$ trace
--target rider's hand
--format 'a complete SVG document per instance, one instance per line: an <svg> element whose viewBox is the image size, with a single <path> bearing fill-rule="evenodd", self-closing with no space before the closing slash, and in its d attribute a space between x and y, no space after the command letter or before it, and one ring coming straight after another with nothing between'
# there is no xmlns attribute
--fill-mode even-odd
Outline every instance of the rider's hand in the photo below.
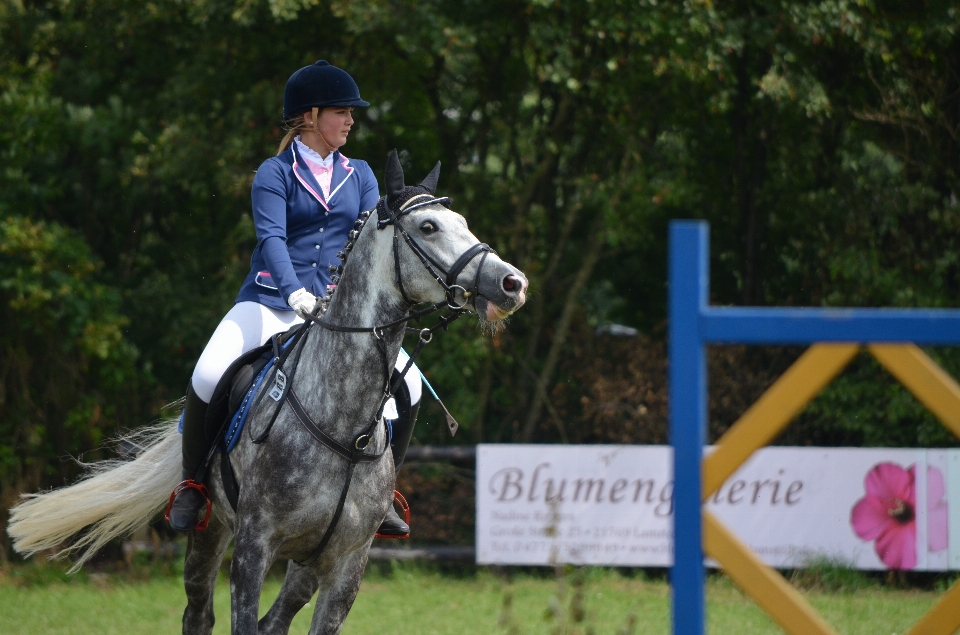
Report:
<svg viewBox="0 0 960 635"><path fill-rule="evenodd" d="M313 311L317 303L317 298L311 293L304 288L301 288L289 295L287 300L288 304L296 313L302 317Z"/></svg>

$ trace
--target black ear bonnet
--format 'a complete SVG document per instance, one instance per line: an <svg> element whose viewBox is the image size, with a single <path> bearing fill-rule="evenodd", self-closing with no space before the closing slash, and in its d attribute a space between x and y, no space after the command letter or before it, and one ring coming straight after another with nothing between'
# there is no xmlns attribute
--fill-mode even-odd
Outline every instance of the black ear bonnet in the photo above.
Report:
<svg viewBox="0 0 960 635"><path fill-rule="evenodd" d="M382 229L393 221L421 206L440 204L450 209L453 201L449 198L433 198L439 178L440 168L440 161L420 184L415 186L405 186L403 171L396 150L392 150L388 158L385 173L387 195L379 200L377 205L378 221L378 229ZM419 196L425 196L430 198L410 206L403 208L406 203Z"/></svg>

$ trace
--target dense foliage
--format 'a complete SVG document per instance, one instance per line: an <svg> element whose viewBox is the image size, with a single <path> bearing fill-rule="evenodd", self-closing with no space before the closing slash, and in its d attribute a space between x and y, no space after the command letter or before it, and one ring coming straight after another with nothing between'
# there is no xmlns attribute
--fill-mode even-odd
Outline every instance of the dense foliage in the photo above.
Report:
<svg viewBox="0 0 960 635"><path fill-rule="evenodd" d="M72 470L60 458L96 447L105 433L147 422L179 395L210 332L234 299L254 242L248 195L254 169L277 148L283 82L293 70L322 57L352 72L372 107L361 113L346 152L380 166L390 148L399 148L408 174L423 175L438 158L444 163L441 185L480 237L530 275L532 300L499 337L486 339L463 322L423 353L423 367L466 429L459 441L630 439L605 412L652 413L663 406L663 392L615 388L622 379L656 372L665 316L666 226L671 218L704 218L712 224L713 301L719 304L957 306L960 287L960 7L953 3L755 1L659 3L655 0L342 0L152 0L3 0L0 7L0 478L8 502L16 490L57 482ZM815 403L793 443L951 444L929 416L872 363L864 360ZM783 351L715 362L729 392L743 379L750 392L782 365ZM598 342L593 328L609 321L638 327L651 338L623 345ZM422 443L443 440L441 417L427 407L417 434ZM634 441L662 439L662 423L659 431L638 432ZM940 351L944 364L960 371L956 354Z"/></svg>

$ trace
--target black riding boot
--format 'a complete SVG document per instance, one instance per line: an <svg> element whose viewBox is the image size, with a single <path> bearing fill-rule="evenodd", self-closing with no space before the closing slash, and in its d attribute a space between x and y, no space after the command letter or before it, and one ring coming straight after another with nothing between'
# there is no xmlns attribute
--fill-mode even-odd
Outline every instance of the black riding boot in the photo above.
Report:
<svg viewBox="0 0 960 635"><path fill-rule="evenodd" d="M201 511L206 507L207 501L204 488L194 482L209 449L205 428L205 421L208 404L193 392L192 383L188 387L183 415L182 454L182 483L177 489L177 494L170 507L168 514L169 523L173 529L183 532L189 531L198 527Z"/></svg>
<svg viewBox="0 0 960 635"><path fill-rule="evenodd" d="M410 394L405 382L401 383L394 396L399 417L393 421L393 435L391 447L395 465L395 471L398 475L405 457L413 432L420 405L420 401L414 404L410 404ZM410 529L391 504L389 511L378 529L378 533L385 536L409 536Z"/></svg>

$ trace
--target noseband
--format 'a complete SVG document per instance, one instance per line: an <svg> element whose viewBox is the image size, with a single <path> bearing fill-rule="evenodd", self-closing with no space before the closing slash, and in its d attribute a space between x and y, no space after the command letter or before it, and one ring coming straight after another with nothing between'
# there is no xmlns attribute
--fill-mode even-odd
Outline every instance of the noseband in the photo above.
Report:
<svg viewBox="0 0 960 635"><path fill-rule="evenodd" d="M438 204L448 206L452 201L448 197L434 198L426 194L422 194L413 198L397 212L392 211L386 197L381 197L377 205L378 220L377 229L381 230L392 224L394 228L393 247L395 271L395 281L405 301L411 305L415 304L407 295L402 282L399 248L399 237L401 236L433 278L445 291L447 307L454 311L462 311L469 300L479 295L479 284L482 267L488 254L496 252L485 243L477 243L464 252L447 271L415 241L398 222L402 217L417 209ZM457 279L462 271L477 255L481 255L472 286L468 289L457 284ZM464 293L464 304L457 304L455 298L458 289ZM422 198L428 199L418 202L413 202Z"/></svg>

